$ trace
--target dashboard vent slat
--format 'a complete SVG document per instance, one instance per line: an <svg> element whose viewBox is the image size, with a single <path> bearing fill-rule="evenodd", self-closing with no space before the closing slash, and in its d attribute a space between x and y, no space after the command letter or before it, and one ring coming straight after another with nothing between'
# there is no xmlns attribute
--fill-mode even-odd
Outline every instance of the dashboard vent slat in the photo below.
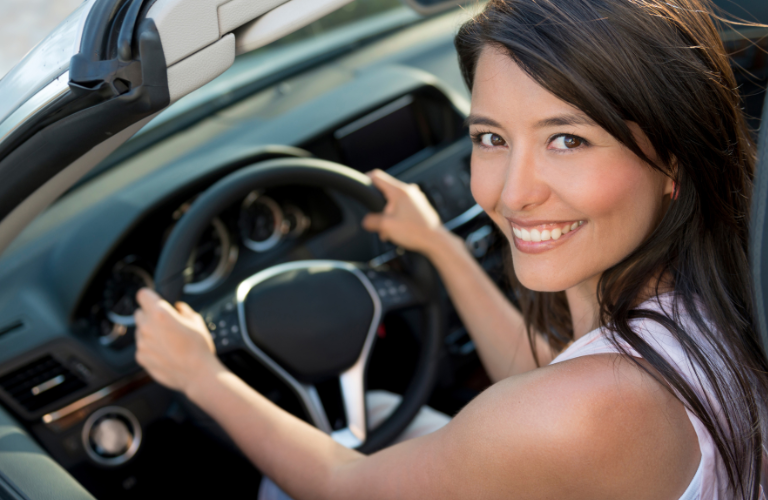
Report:
<svg viewBox="0 0 768 500"><path fill-rule="evenodd" d="M0 387L27 411L32 412L51 404L86 386L85 382L65 367L50 355L46 355L0 378Z"/></svg>

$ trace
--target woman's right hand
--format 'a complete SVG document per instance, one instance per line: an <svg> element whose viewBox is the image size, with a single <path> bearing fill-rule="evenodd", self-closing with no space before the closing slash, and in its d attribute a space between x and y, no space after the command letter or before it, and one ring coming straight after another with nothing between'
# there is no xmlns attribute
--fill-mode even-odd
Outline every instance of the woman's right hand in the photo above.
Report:
<svg viewBox="0 0 768 500"><path fill-rule="evenodd" d="M405 183L380 170L374 170L368 173L374 184L384 195L387 200L387 204L381 213L370 213L363 219L363 226L366 230L379 233L380 238L385 241L389 241L406 249L428 255L437 244L438 238L445 230L437 213L421 190L417 185Z"/></svg>

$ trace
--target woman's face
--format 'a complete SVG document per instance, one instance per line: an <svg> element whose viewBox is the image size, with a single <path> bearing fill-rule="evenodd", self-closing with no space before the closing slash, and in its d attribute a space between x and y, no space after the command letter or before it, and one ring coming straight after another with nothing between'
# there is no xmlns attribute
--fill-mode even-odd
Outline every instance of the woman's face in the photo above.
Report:
<svg viewBox="0 0 768 500"><path fill-rule="evenodd" d="M562 291L584 283L595 282L602 272L620 262L648 236L661 218L665 196L672 192L672 180L646 164L583 113L542 88L500 50L486 47L479 59L473 87L470 126L473 142L471 187L474 197L510 241L515 272L524 287L538 291ZM629 123L638 142L651 159L654 155L646 138L635 124Z"/></svg>

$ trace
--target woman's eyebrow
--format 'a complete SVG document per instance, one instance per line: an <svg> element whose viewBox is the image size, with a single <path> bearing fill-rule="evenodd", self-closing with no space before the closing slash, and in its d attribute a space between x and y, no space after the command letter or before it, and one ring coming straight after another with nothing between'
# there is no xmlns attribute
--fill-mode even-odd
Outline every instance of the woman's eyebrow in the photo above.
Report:
<svg viewBox="0 0 768 500"><path fill-rule="evenodd" d="M571 113L542 119L535 123L534 128L544 128L558 126L573 126L578 125L597 126L597 123L585 114L577 113ZM479 115L471 115L465 119L464 124L465 128L471 125L486 125L499 128L503 128L498 122L490 118Z"/></svg>
<svg viewBox="0 0 768 500"><path fill-rule="evenodd" d="M464 127L467 127L471 125L486 125L495 127L499 128L503 128L500 124L491 118L485 117L478 115L474 115L470 114L464 121Z"/></svg>
<svg viewBox="0 0 768 500"><path fill-rule="evenodd" d="M558 126L573 126L578 125L595 126L599 125L597 123L585 114L577 113L572 113L566 114L543 119L534 124L535 128L544 128Z"/></svg>

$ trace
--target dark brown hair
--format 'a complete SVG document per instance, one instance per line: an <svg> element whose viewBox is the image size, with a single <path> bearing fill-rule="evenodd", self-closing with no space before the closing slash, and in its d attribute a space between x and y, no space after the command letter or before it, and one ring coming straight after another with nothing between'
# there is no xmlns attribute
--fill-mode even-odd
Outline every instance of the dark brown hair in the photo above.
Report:
<svg viewBox="0 0 768 500"><path fill-rule="evenodd" d="M737 85L706 0L490 0L484 11L462 26L455 40L464 79L471 90L477 61L483 49L490 46L502 50L547 91L583 111L645 162L675 179L679 195L650 236L622 262L604 272L598 286L600 320L617 349L630 357L625 346L635 350L651 365L662 381L708 429L724 462L734 496L758 499L765 423L764 402L768 396L768 365L759 337L754 311L748 253L748 219L756 153L742 110ZM517 297L526 320L531 346L536 333L544 335L554 349L561 350L573 337L571 318L564 294L529 291L517 283ZM673 366L631 329L630 321L639 318L654 320L668 329L698 370L701 383L711 389L703 400ZM677 299L667 314L638 308L652 276L670 276ZM655 163L646 156L635 141L626 122L635 122L648 137L656 153ZM685 331L681 315L687 316L698 332Z"/></svg>

